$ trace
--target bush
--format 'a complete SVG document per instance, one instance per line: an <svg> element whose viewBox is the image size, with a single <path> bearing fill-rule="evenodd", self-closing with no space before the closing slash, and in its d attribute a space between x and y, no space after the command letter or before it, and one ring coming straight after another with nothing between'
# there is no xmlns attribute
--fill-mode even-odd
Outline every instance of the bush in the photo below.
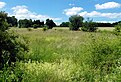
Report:
<svg viewBox="0 0 121 82"><path fill-rule="evenodd" d="M32 28L27 28L28 31L32 31Z"/></svg>
<svg viewBox="0 0 121 82"><path fill-rule="evenodd" d="M117 35L119 35L121 31L121 23L119 23L119 24L115 26L114 33Z"/></svg>
<svg viewBox="0 0 121 82"><path fill-rule="evenodd" d="M12 66L10 65L18 60L23 60L24 52L28 51L28 45L26 44L28 44L25 39L19 36L12 33L4 32L0 31L0 45L1 43L0 50L0 60L1 58L0 63L0 68L4 68L2 67L6 65Z"/></svg>
<svg viewBox="0 0 121 82"><path fill-rule="evenodd" d="M13 33L8 32L7 24L6 20L7 14L4 12L0 12L0 68L1 70L4 66L8 65L6 66L11 66L13 64L18 60L22 60L23 58L24 52L28 51L28 48L27 43L24 38L19 37L21 36L16 35Z"/></svg>
<svg viewBox="0 0 121 82"><path fill-rule="evenodd" d="M95 32L97 30L96 23L92 22L93 21L88 19L87 21L83 23L83 25L81 29L83 31L91 32Z"/></svg>
<svg viewBox="0 0 121 82"><path fill-rule="evenodd" d="M47 27L42 27L44 28L41 30L45 31L49 29Z"/></svg>
<svg viewBox="0 0 121 82"><path fill-rule="evenodd" d="M5 67L0 73L0 82L25 82L23 81L22 81L25 76L24 75L24 70L26 69L21 69L26 67L22 65L24 64L19 63L21 62L16 62L16 67ZM13 70L13 68L14 68L14 69Z"/></svg>
<svg viewBox="0 0 121 82"><path fill-rule="evenodd" d="M121 45L120 41L121 41L120 37L118 37L115 39L111 39L107 37L108 38L98 38L98 40L97 40L93 37L92 36L93 41L91 45L90 52L91 52L90 55L89 59L90 67L91 65L92 69L99 70L101 75L102 76L106 74L106 75L112 73L114 68L116 68L120 65L121 61L120 63L121 53Z"/></svg>

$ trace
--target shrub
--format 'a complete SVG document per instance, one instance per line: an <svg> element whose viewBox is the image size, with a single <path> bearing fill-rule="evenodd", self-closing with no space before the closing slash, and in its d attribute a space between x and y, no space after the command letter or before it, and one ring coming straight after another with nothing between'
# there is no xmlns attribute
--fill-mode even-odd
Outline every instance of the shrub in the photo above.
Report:
<svg viewBox="0 0 121 82"><path fill-rule="evenodd" d="M27 28L28 31L32 31L32 28Z"/></svg>
<svg viewBox="0 0 121 82"><path fill-rule="evenodd" d="M81 30L84 31L91 32L95 32L97 30L96 25L96 23L95 23L91 20L88 19L88 20L84 22L82 27Z"/></svg>
<svg viewBox="0 0 121 82"><path fill-rule="evenodd" d="M93 41L91 45L90 51L91 53L89 54L91 54L89 58L90 59L89 61L90 65L93 69L97 69L100 70L100 73L102 77L104 74L108 74L112 72L113 69L118 67L120 62L121 54L121 42L120 44L121 38L120 40L118 36L116 39L111 39L107 37L108 38L100 38L97 40L93 37L92 36Z"/></svg>
<svg viewBox="0 0 121 82"><path fill-rule="evenodd" d="M42 27L44 28L41 30L45 31L49 29L47 27Z"/></svg>
<svg viewBox="0 0 121 82"><path fill-rule="evenodd" d="M121 31L121 23L119 23L119 24L115 26L114 33L117 35L119 35Z"/></svg>
<svg viewBox="0 0 121 82"><path fill-rule="evenodd" d="M8 32L7 24L6 20L7 14L4 12L0 12L0 69L1 69L5 66L7 65L10 66L16 62L17 60L21 60L23 58L24 52L28 51L28 48L27 43L24 38L19 37L21 36L16 35L13 33Z"/></svg>

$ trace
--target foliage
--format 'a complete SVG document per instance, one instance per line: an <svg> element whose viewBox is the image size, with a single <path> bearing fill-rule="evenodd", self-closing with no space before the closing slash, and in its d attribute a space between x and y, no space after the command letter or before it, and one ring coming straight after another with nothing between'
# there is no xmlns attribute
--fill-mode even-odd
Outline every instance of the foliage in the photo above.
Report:
<svg viewBox="0 0 121 82"><path fill-rule="evenodd" d="M121 23L119 23L119 24L115 26L114 33L117 35L119 35L121 31Z"/></svg>
<svg viewBox="0 0 121 82"><path fill-rule="evenodd" d="M121 41L120 37L114 38L116 39L111 39L107 37L105 38L103 37L98 39L97 41L93 35L92 39L93 39L92 41L91 48L90 52L91 50L90 61L91 65L89 66L91 66L95 69L100 69L100 72L105 74L110 73L111 73L113 69L118 67L120 65L121 61L120 62L121 56L121 45L120 41Z"/></svg>
<svg viewBox="0 0 121 82"><path fill-rule="evenodd" d="M97 24L88 18L87 21L84 22L82 27L81 30L84 31L91 32L95 32L97 30L96 25Z"/></svg>
<svg viewBox="0 0 121 82"><path fill-rule="evenodd" d="M32 31L32 28L27 28L28 31Z"/></svg>
<svg viewBox="0 0 121 82"><path fill-rule="evenodd" d="M113 25L113 27L119 24L120 22L121 24L121 21L117 21L119 22L115 22L111 25Z"/></svg>
<svg viewBox="0 0 121 82"><path fill-rule="evenodd" d="M42 27L44 28L41 30L45 31L49 29L47 27Z"/></svg>
<svg viewBox="0 0 121 82"><path fill-rule="evenodd" d="M54 29L50 30L47 31L49 32L45 32L44 33L42 29L36 29L38 30L33 29L33 31L28 32L26 29L22 28L16 28L17 32L23 36L26 36L31 41L30 46L30 51L28 54L24 55L25 62L21 61L22 62L17 62L17 65L13 71L9 70L0 73L1 79L3 79L3 82L8 81L19 81L17 80L24 82L117 82L121 80L121 60L120 56L121 52L121 46L120 42L121 42L120 36L117 36L112 33L106 32L98 32L94 33L90 32L74 32L64 28L56 28L56 32Z"/></svg>
<svg viewBox="0 0 121 82"><path fill-rule="evenodd" d="M79 27L83 25L82 24L84 19L82 16L76 15L74 15L69 18L70 26L70 30L79 30Z"/></svg>
<svg viewBox="0 0 121 82"><path fill-rule="evenodd" d="M13 17L7 17L7 22L9 25L9 27L17 27L18 23L16 18L14 17L16 16L11 16Z"/></svg>
<svg viewBox="0 0 121 82"><path fill-rule="evenodd" d="M34 20L33 23L33 28L35 24L37 27L37 28L40 27L44 27L44 21L40 22L40 20Z"/></svg>
<svg viewBox="0 0 121 82"><path fill-rule="evenodd" d="M0 12L0 20L1 18L0 23L0 69L1 69L6 65L12 66L10 65L18 60L20 60L24 57L21 57L25 54L23 53L28 50L27 44L25 40L21 38L20 40L20 36L16 35L13 33L8 32L7 24L6 17L7 19L7 14L4 12Z"/></svg>
<svg viewBox="0 0 121 82"><path fill-rule="evenodd" d="M99 27L113 27L115 26L111 23L107 23L95 22L98 28Z"/></svg>
<svg viewBox="0 0 121 82"><path fill-rule="evenodd" d="M53 22L53 20L48 19L46 20L46 24L49 30L50 29L51 29L57 25Z"/></svg>
<svg viewBox="0 0 121 82"><path fill-rule="evenodd" d="M60 27L69 27L69 22L62 22L60 25Z"/></svg>
<svg viewBox="0 0 121 82"><path fill-rule="evenodd" d="M32 26L32 20L30 19L31 20L25 19L21 20L19 20L18 25L19 23L19 28L27 28Z"/></svg>
<svg viewBox="0 0 121 82"><path fill-rule="evenodd" d="M6 21L7 15L8 14L2 11L0 13L0 30L2 31L6 31L8 28L8 23Z"/></svg>
<svg viewBox="0 0 121 82"><path fill-rule="evenodd" d="M23 76L23 71L25 70L21 69L21 66L23 65L18 64L18 62L15 63L17 63L15 68L14 66L12 67L4 67L4 68L0 73L0 82L21 82L23 78L22 74Z"/></svg>
<svg viewBox="0 0 121 82"><path fill-rule="evenodd" d="M38 29L36 28L40 27L36 24L34 24L33 27L34 29Z"/></svg>
<svg viewBox="0 0 121 82"><path fill-rule="evenodd" d="M36 20L32 21L32 19L28 20L29 19L22 19L24 20L19 20L18 24L19 22L19 28L26 28L31 27L35 28L35 29L39 27L43 27L44 25L44 21L40 22L40 20Z"/></svg>

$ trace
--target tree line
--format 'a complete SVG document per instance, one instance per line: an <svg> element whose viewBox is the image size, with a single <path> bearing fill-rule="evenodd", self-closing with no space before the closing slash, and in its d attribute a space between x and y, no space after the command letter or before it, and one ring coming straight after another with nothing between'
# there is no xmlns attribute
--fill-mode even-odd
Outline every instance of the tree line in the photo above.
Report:
<svg viewBox="0 0 121 82"><path fill-rule="evenodd" d="M98 28L99 27L113 27L118 24L121 23L121 21L117 21L119 22L109 23L107 23L95 22ZM60 27L69 27L69 22L62 22L60 25ZM82 25L79 26L82 27Z"/></svg>
<svg viewBox="0 0 121 82"><path fill-rule="evenodd" d="M56 26L56 25L52 19L47 19L45 23L44 22L44 21L37 20L27 19L23 19L17 20L19 19L15 18L15 16L11 16L13 17L7 17L6 19L9 27L13 27L26 28L32 27L35 28L40 28L46 26L49 28L47 29L53 29L51 28Z"/></svg>
<svg viewBox="0 0 121 82"><path fill-rule="evenodd" d="M9 27L13 27L26 28L31 27L36 28L40 28L46 26L48 26L49 29L53 29L52 28L57 26L56 23L51 19L47 19L44 23L44 21L37 20L27 19L22 19L18 20L18 19L14 17L16 16L9 17L11 16L7 17L7 21L9 25ZM97 27L113 27L119 23L121 23L121 21L117 21L119 22L111 23L107 23L93 22L95 23ZM70 26L70 22L63 22L59 25L58 26L59 27L69 27ZM82 24L79 26L82 27Z"/></svg>

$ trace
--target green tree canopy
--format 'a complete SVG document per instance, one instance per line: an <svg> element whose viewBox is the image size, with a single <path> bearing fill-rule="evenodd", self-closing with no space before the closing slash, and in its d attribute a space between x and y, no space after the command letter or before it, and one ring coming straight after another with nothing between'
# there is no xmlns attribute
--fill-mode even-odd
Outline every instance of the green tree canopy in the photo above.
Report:
<svg viewBox="0 0 121 82"><path fill-rule="evenodd" d="M33 23L33 27L36 28L40 27L44 27L44 21L36 20L34 20Z"/></svg>
<svg viewBox="0 0 121 82"><path fill-rule="evenodd" d="M8 29L8 24L6 19L7 17L7 13L6 13L2 11L0 13L0 31L4 31Z"/></svg>
<svg viewBox="0 0 121 82"><path fill-rule="evenodd" d="M19 20L18 25L19 23L19 28L27 28L32 26L32 20L30 19L31 20L25 19L21 20Z"/></svg>
<svg viewBox="0 0 121 82"><path fill-rule="evenodd" d="M57 25L53 22L53 20L48 19L46 20L46 24L49 30L50 29L51 29Z"/></svg>
<svg viewBox="0 0 121 82"><path fill-rule="evenodd" d="M60 27L69 27L69 22L62 22L60 25Z"/></svg>
<svg viewBox="0 0 121 82"><path fill-rule="evenodd" d="M11 16L13 17L7 17L7 23L8 23L10 27L17 27L18 23L16 18L14 17L16 16Z"/></svg>
<svg viewBox="0 0 121 82"><path fill-rule="evenodd" d="M74 15L69 18L70 26L70 30L79 30L79 27L83 25L82 24L84 19L82 16L76 15Z"/></svg>

